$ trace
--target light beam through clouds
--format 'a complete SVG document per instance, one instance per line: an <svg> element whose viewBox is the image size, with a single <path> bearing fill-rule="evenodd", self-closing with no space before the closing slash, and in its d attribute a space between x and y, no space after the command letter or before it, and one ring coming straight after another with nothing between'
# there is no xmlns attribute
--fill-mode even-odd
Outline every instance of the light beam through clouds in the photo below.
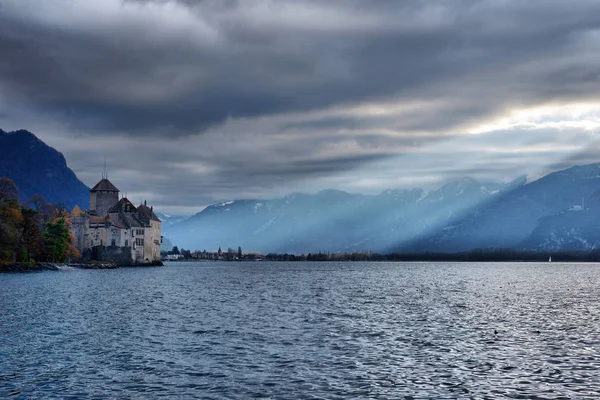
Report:
<svg viewBox="0 0 600 400"><path fill-rule="evenodd" d="M193 212L212 202L236 198L261 198L331 188L370 194L392 187L432 187L455 177L470 176L482 180L508 180L525 173L533 179L553 170L579 163L597 162L600 77L600 3L591 0L563 1L386 1L334 0L162 1L5 0L0 3L0 129L27 129L64 153L70 166L87 185L96 184L106 154L115 183L135 201L143 197L167 213Z"/></svg>

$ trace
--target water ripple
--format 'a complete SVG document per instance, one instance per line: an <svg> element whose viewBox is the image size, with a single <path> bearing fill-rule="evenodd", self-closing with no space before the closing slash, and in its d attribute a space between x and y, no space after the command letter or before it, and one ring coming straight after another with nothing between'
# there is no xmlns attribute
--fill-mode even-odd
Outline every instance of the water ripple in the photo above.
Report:
<svg viewBox="0 0 600 400"><path fill-rule="evenodd" d="M292 399L342 398L467 399L591 399L600 398L600 311L600 267L590 264L501 264L271 263L180 263L163 268L74 271L0 275L0 398L128 398L147 399L170 398L242 399L255 398Z"/></svg>

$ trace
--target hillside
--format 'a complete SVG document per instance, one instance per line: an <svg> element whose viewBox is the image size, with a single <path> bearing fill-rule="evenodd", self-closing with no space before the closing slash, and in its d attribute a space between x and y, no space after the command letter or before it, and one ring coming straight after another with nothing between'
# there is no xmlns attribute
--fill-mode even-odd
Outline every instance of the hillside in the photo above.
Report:
<svg viewBox="0 0 600 400"><path fill-rule="evenodd" d="M52 203L64 203L70 208L77 204L83 207L89 206L89 188L78 179L72 170L68 167L65 159L62 154L39 139L33 134L24 130L10 132L0 131L0 147L2 156L0 158L0 176L12 179L18 185L20 201L26 201L34 194L40 194L48 201Z"/></svg>
<svg viewBox="0 0 600 400"><path fill-rule="evenodd" d="M476 205L490 200L520 182L512 182L508 185L482 184L472 179L464 178L450 183L428 193L420 189L406 190L387 190L378 195L372 196L353 194L335 190L327 190L314 194L294 194L280 199L227 201L210 206L183 222L165 229L165 234L177 245L184 248L213 250L219 247L225 248L241 246L245 249L266 252L289 252L293 253L327 251L349 252L366 250L383 251L394 248L397 244L411 241L415 238L435 232L452 220L463 215Z"/></svg>
<svg viewBox="0 0 600 400"><path fill-rule="evenodd" d="M526 177L520 177L507 184L481 183L469 178L458 179L428 193L421 189L405 190L387 190L378 195L370 196L328 190L313 194L295 194L280 199L227 201L210 206L189 219L165 228L165 234L178 246L190 249L213 249L241 246L245 249L266 252L288 252L292 253L372 251L385 252L455 252L483 248L504 248L559 251L566 250L590 250L600 248L600 236L596 228L600 219L600 164L573 167L553 173L531 183L526 183Z"/></svg>
<svg viewBox="0 0 600 400"><path fill-rule="evenodd" d="M591 233L590 229L584 229L583 225L590 223L600 211L600 163L575 167L552 173L538 180L505 192L491 201L472 208L467 215L454 219L441 229L429 235L399 246L399 250L408 249L446 251L460 251L478 248L521 248L555 250L580 249L569 236L580 229L583 238L587 237L583 232ZM567 211L581 206L584 200L586 210L579 213ZM552 241L548 237L552 231L555 237Z"/></svg>

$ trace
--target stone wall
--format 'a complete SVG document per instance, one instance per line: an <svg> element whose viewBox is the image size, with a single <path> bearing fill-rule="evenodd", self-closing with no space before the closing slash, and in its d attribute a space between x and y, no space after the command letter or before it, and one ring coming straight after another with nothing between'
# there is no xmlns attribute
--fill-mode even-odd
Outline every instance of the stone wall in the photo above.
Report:
<svg viewBox="0 0 600 400"><path fill-rule="evenodd" d="M72 226L71 231L77 241L76 246L82 255L86 247L86 238L89 233L89 221L86 217L82 216L75 217L71 217L70 220Z"/></svg>
<svg viewBox="0 0 600 400"><path fill-rule="evenodd" d="M127 247L113 246L93 246L91 253L91 259L101 261L112 261L119 265L132 265L133 261L131 258L131 248Z"/></svg>
<svg viewBox="0 0 600 400"><path fill-rule="evenodd" d="M161 223L157 221L150 220L150 227L144 227L144 237L143 255L140 257L143 262L160 261L160 251L161 229Z"/></svg>
<svg viewBox="0 0 600 400"><path fill-rule="evenodd" d="M109 209L119 202L119 192L113 191L96 191L91 193L90 198L90 209L95 210L97 215L102 216L106 215Z"/></svg>
<svg viewBox="0 0 600 400"><path fill-rule="evenodd" d="M86 241L85 246L89 248L96 246L107 246L107 232L105 224L94 224L89 227L89 234Z"/></svg>
<svg viewBox="0 0 600 400"><path fill-rule="evenodd" d="M152 247L151 260L154 261L160 260L160 255L161 233L161 222L155 221L151 221L152 231Z"/></svg>

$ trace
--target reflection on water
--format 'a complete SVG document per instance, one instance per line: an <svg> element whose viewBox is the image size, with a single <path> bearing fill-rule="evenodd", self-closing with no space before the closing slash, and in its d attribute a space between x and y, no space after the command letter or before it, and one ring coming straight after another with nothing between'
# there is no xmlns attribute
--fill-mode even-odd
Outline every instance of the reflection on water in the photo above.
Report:
<svg viewBox="0 0 600 400"><path fill-rule="evenodd" d="M254 398L433 398L440 399L469 398L600 398L600 264L496 264L306 263L180 263L161 268L74 271L0 275L0 397L33 398Z"/></svg>

